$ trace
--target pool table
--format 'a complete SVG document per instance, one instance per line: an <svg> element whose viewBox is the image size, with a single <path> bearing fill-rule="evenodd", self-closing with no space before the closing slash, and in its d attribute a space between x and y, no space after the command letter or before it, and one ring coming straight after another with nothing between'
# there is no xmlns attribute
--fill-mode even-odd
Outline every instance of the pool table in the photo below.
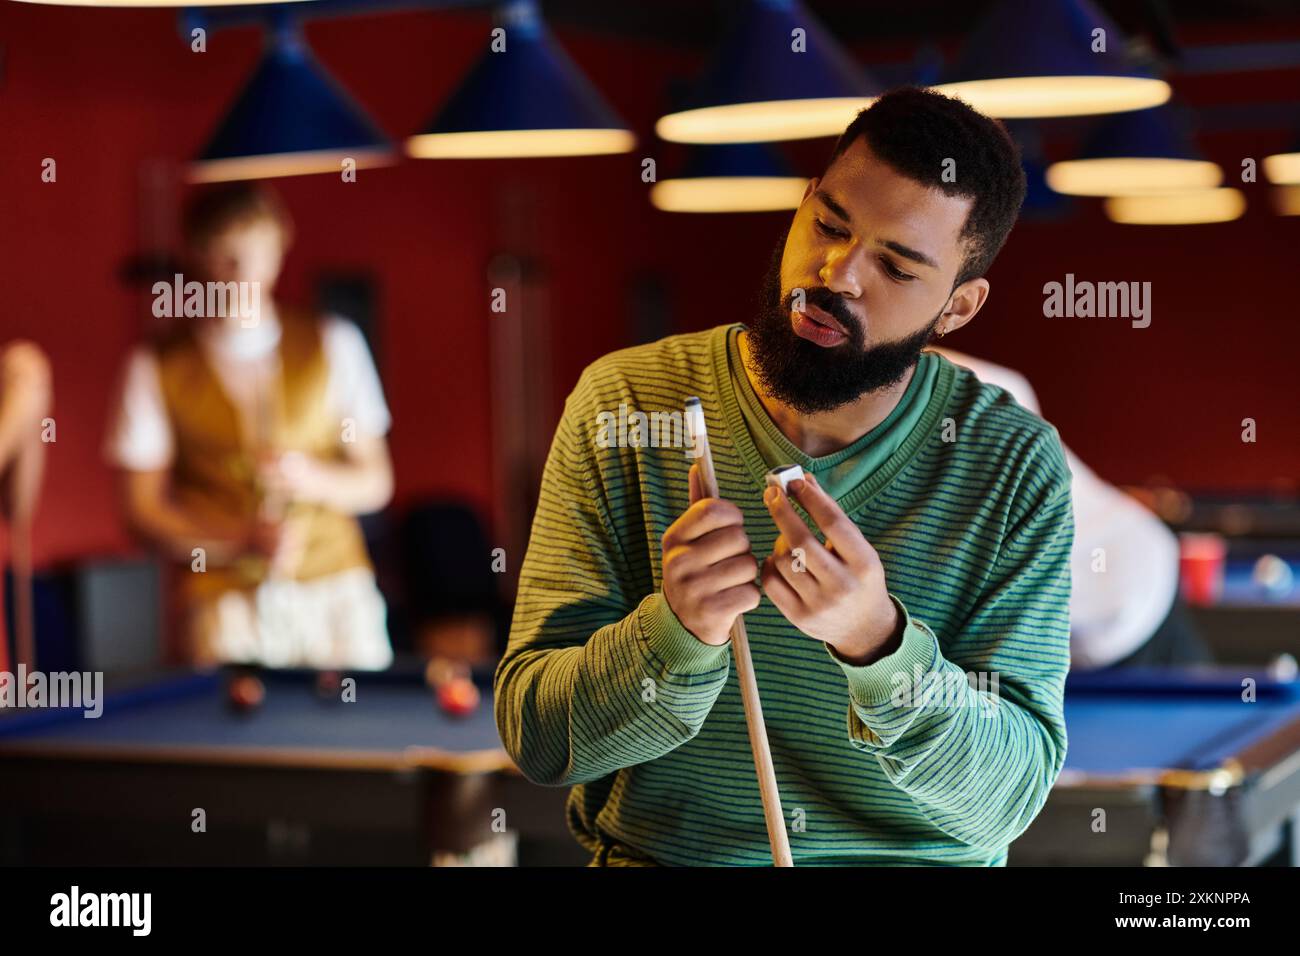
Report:
<svg viewBox="0 0 1300 956"><path fill-rule="evenodd" d="M521 862L586 862L564 827L565 789L536 787L520 775L503 749L494 725L489 675L475 675L484 697L476 712L457 719L439 710L417 667L381 673L350 673L357 681L355 702L320 699L310 672L265 672L266 699L260 709L240 714L227 706L224 674L175 674L105 695L102 717L85 720L80 710L0 710L0 863L77 864L415 864L516 854ZM207 833L191 832L194 808L205 810ZM505 835L492 825L504 810Z"/></svg>
<svg viewBox="0 0 1300 956"><path fill-rule="evenodd" d="M1067 679L1065 713L1069 744L1065 766L1041 814L1011 849L1009 863L1018 864L1107 865L1235 865L1268 862L1300 865L1297 825L1300 819L1300 682L1275 680L1250 668L1217 667L1158 669L1139 668L1074 673ZM1255 701L1243 701L1243 679L1255 680ZM1104 811L1104 832L1097 832L1098 811Z"/></svg>
<svg viewBox="0 0 1300 956"><path fill-rule="evenodd" d="M1265 665L1280 655L1288 654L1300 659L1300 555L1295 542L1269 541L1246 548L1232 545L1225 566L1223 590L1219 600L1209 606L1191 606L1190 611L1198 631L1208 644L1216 660L1238 664ZM1277 555L1288 564L1293 574L1290 586L1272 592L1256 581L1253 574L1257 559L1265 553Z"/></svg>
<svg viewBox="0 0 1300 956"><path fill-rule="evenodd" d="M1257 554L1238 556L1230 555L1225 562L1223 590L1216 605L1226 607L1282 607L1300 611L1300 556L1293 551L1261 552ZM1254 575L1256 563L1266 553L1270 553L1286 563L1291 573L1290 582L1278 590L1270 590L1256 580Z"/></svg>

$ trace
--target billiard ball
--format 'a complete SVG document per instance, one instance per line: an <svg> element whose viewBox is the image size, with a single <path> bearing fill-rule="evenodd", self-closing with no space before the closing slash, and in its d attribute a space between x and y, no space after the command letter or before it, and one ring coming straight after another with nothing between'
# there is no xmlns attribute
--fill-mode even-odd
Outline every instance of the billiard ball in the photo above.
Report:
<svg viewBox="0 0 1300 956"><path fill-rule="evenodd" d="M325 670L319 672L316 677L315 691L318 698L324 702L341 702L342 681L343 677L340 671Z"/></svg>
<svg viewBox="0 0 1300 956"><path fill-rule="evenodd" d="M438 705L445 713L455 716L462 716L472 712L480 703L480 694L472 679L470 669L465 663L435 656L428 664L425 671L426 684L433 692Z"/></svg>
<svg viewBox="0 0 1300 956"><path fill-rule="evenodd" d="M1271 554L1266 554L1259 558L1254 566L1253 577L1256 583L1262 587L1272 596L1284 596L1290 592L1294 584L1294 575L1289 564L1278 556Z"/></svg>
<svg viewBox="0 0 1300 956"><path fill-rule="evenodd" d="M1289 682L1296 680L1300 673L1300 666L1294 656L1288 653L1283 653L1272 659L1268 668L1270 676L1276 680Z"/></svg>
<svg viewBox="0 0 1300 956"><path fill-rule="evenodd" d="M459 677L439 686L436 691L438 703L444 712L453 716L463 716L473 712L480 703L480 694L473 682L467 678Z"/></svg>
<svg viewBox="0 0 1300 956"><path fill-rule="evenodd" d="M239 674L230 679L227 689L227 700L231 708L238 712L245 713L250 712L261 706L265 698L265 688L261 680L252 674Z"/></svg>

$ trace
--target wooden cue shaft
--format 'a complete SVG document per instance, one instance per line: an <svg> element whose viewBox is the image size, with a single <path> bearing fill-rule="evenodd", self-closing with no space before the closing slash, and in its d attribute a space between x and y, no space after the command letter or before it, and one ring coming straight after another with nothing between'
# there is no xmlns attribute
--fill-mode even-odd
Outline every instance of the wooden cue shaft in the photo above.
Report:
<svg viewBox="0 0 1300 956"><path fill-rule="evenodd" d="M35 653L31 542L30 523L21 520L13 527L12 542L13 553L12 565L14 588L15 655L16 663L25 664L29 670L36 668Z"/></svg>
<svg viewBox="0 0 1300 956"><path fill-rule="evenodd" d="M0 594L0 672L10 672L16 674L16 668L10 660L9 647L10 638L3 617L4 607L2 601L4 595ZM15 593L19 590L18 574L15 568L14 575Z"/></svg>
<svg viewBox="0 0 1300 956"><path fill-rule="evenodd" d="M736 617L730 633L751 746L774 863L778 867L792 867L793 863L762 711L745 625L742 614ZM706 497L717 497L719 493L707 435L698 435L701 484Z"/></svg>
<svg viewBox="0 0 1300 956"><path fill-rule="evenodd" d="M263 456L278 453L278 438L281 432L277 401L274 391L277 385L274 374L268 375L261 369L256 374L257 392L255 432L256 457L259 462ZM284 522L292 509L289 502L280 496L263 493L259 505L260 517L264 520ZM291 579L299 561L294 560L288 568L273 568L268 565L267 580Z"/></svg>

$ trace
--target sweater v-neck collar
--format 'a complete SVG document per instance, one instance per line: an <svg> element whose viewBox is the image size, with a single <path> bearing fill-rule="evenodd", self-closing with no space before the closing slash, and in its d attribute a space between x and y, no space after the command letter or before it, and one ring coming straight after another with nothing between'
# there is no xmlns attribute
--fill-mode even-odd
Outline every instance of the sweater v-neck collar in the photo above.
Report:
<svg viewBox="0 0 1300 956"><path fill-rule="evenodd" d="M856 453L863 441L894 425L902 409L920 386L920 374L915 374L900 402L879 426L846 448L819 458L806 455L789 441L770 418L748 381L743 369L738 370L739 383L733 380L729 358L731 336L746 328L742 322L713 328L710 339L715 393L733 446L738 450L756 484L762 489L769 466L751 436L736 390L743 387L762 417L761 424L775 443L790 455L789 461L816 472L833 465ZM923 413L901 445L862 482L837 497L837 504L848 514L859 508L890 483L915 456L930 437L947 403L955 377L955 366L934 354L939 364L932 391Z"/></svg>

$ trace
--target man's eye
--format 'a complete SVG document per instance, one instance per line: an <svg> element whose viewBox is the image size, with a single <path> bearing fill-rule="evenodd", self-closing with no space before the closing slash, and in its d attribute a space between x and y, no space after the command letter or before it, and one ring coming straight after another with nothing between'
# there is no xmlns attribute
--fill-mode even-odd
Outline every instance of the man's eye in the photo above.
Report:
<svg viewBox="0 0 1300 956"><path fill-rule="evenodd" d="M822 220L815 217L814 220L816 229L827 237L836 238L844 238L846 233L831 226Z"/></svg>
<svg viewBox="0 0 1300 956"><path fill-rule="evenodd" d="M911 281L917 277L901 271L886 257L881 257L881 261L887 273L893 278L900 281Z"/></svg>

